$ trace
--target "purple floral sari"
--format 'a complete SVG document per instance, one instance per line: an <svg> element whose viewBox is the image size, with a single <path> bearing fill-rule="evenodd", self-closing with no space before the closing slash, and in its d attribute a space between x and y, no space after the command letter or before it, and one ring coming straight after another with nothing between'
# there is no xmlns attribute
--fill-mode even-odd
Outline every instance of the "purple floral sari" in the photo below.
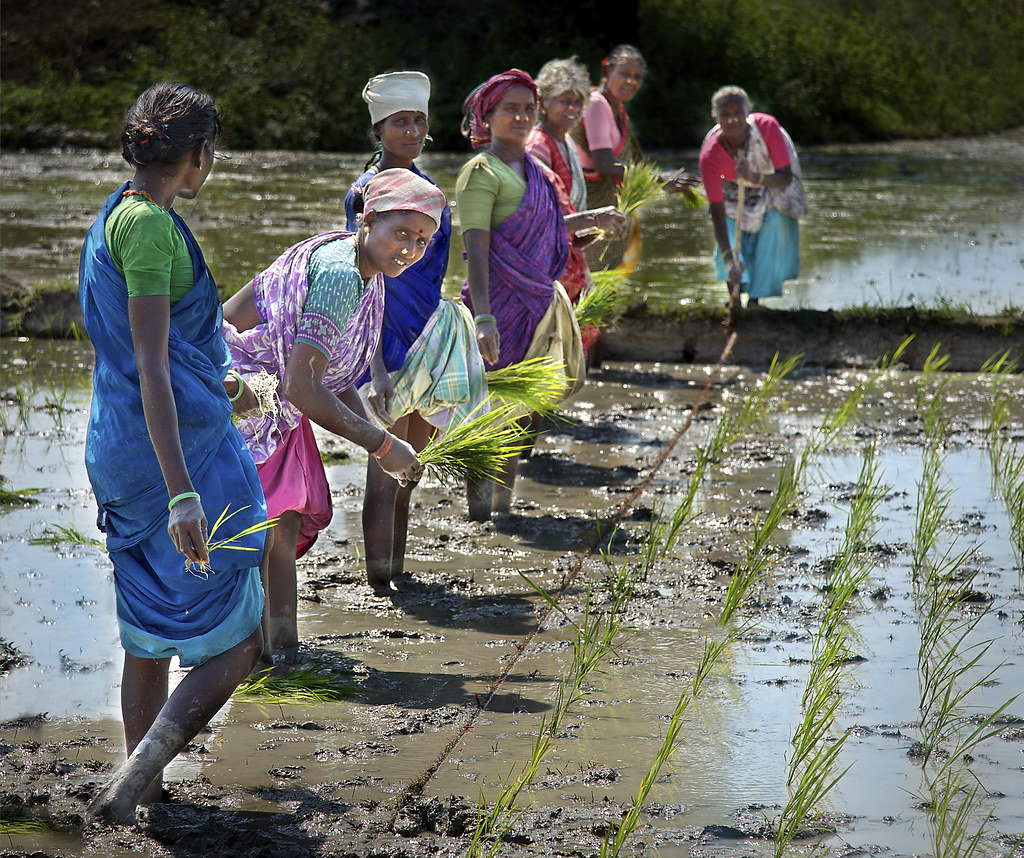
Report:
<svg viewBox="0 0 1024 858"><path fill-rule="evenodd" d="M489 291L491 311L495 316L501 339L499 361L491 369L500 368L522 361L530 345L535 329L547 310L554 295L553 283L565 270L569 249L563 215L555 190L533 158L527 154L525 158L526 193L522 205L491 232L489 263ZM467 282L462 289L463 301L473 310Z"/></svg>
<svg viewBox="0 0 1024 858"><path fill-rule="evenodd" d="M296 338L308 290L308 267L311 253L322 244L351 236L348 231L331 231L307 239L289 248L268 268L253 279L253 293L261 324L241 332L231 324L224 322L223 334L231 354L233 368L246 377L256 376L262 370L276 379L279 389ZM351 386L365 373L380 335L384 301L384 278L379 274L368 280L357 309L342 332L327 318L319 319L323 342L333 344L323 381L326 387L336 394ZM303 416L299 409L277 396L277 412L240 420L238 426L258 465L270 457L286 433L298 426Z"/></svg>

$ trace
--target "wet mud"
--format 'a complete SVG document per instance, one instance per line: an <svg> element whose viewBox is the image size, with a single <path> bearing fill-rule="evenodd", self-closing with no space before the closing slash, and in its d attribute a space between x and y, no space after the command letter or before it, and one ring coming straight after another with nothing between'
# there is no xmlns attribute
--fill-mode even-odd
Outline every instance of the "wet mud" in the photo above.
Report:
<svg viewBox="0 0 1024 858"><path fill-rule="evenodd" d="M482 794L492 803L502 783L520 774L572 657L573 623L607 608L609 571L641 551L651 520L672 510L694 466L694 453L724 413L764 381L763 366L611 361L565 409L570 421L552 421L520 472L512 511L483 524L467 522L463 490L426 482L414 495L406 570L390 599L376 595L364 581L359 526L363 462L336 439L322 437L335 502L335 520L300 565L300 655L358 691L354 700L289 706L236 697L167 771L165 801L141 808L135 829L85 824L85 808L124 753L117 717L27 714L0 723L0 802L3 806L2 855L305 858L309 856L462 856L468 852ZM712 682L687 712L680 745L661 774L622 855L759 856L772 854L772 823L786 800L785 759L822 607L823 576L840 537L863 442L877 435L887 467L880 525L865 556L873 571L850 621L859 629L848 703L842 710L850 770L818 823L828 855L926 853L927 816L916 798L916 616L909 567L917 463L924 440L918 374L903 368L890 374L834 446L820 455L773 544L776 563L743 604L745 630ZM501 856L599 856L603 839L620 821L664 735L674 704L694 675L704 640L753 531L770 506L784 456L799 451L816 423L864 376L861 371L803 366L771 394L763 418L728 447L700 492L699 509L676 547L637 583L614 651L569 711L556 745L518 801L522 810L497 847ZM950 483L975 489L950 504L949 538L980 546L972 562L974 592L961 611L987 610L980 633L998 641L991 655L1001 665L978 705L989 712L1019 691L1024 652L1024 596L1005 511L987 492L984 426L993 390L975 366L942 388L950 417L946 440ZM974 767L994 813L980 855L1023 855L1024 705L1019 700L1001 713L1001 733L979 750ZM37 519L58 519L61 503L87 518L89 498L62 488L41 495ZM34 655L4 636L2 671L7 682ZM1018 391L1007 432L1024 439L1024 378L1007 380ZM97 667L69 648L70 672ZM559 599L557 611L523 579L524 575ZM817 839L798 838L788 855L806 854ZM10 540L14 513L6 512L3 533Z"/></svg>

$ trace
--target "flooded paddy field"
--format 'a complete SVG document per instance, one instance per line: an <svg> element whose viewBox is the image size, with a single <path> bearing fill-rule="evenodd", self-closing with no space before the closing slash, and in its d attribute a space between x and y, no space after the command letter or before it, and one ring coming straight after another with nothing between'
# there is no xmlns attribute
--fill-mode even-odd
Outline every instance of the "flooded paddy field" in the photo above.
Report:
<svg viewBox="0 0 1024 858"><path fill-rule="evenodd" d="M512 511L482 525L466 521L464 491L427 481L415 492L407 571L392 599L375 596L363 579L360 519L365 454L321 433L335 505L334 521L300 565L302 655L356 689L349 701L285 705L236 696L166 773L167 801L142 810L137 830L82 826L83 810L123 753L118 703L120 664L110 571L102 550L53 535L99 536L82 459L92 359L88 343L3 340L2 486L29 499L0 512L0 636L3 640L0 743L3 853L66 856L424 856L429 855L598 856L603 840L632 825L617 854L632 856L962 855L975 832L978 856L1024 855L1024 605L1018 464L1024 452L1024 377L1013 373L848 369L795 365L783 374L761 366L612 362L592 376L523 464ZM819 829L778 836L829 750L832 787L812 803ZM580 653L597 649L581 630L616 621L617 632L590 670L582 670ZM499 812L505 799L510 809L493 814L483 852L472 852L481 801ZM962 837L949 812L962 808Z"/></svg>

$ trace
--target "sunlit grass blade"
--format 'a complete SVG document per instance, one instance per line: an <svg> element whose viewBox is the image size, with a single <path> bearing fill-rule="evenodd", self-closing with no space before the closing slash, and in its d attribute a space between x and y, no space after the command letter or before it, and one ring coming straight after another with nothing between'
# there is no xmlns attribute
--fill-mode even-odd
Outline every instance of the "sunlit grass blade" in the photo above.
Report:
<svg viewBox="0 0 1024 858"><path fill-rule="evenodd" d="M514 418L521 408L515 403L504 403L494 406L493 397L489 397L490 411L483 411L481 406L466 419L450 425L443 434L437 434L418 455L420 463L441 482L451 483L466 479L477 481L488 479L499 480L505 460L528 449L530 441Z"/></svg>
<svg viewBox="0 0 1024 858"><path fill-rule="evenodd" d="M277 668L271 667L249 676L237 687L232 696L239 697L255 697L264 702L284 704L299 704L313 702L328 702L355 698L360 693L358 689L340 682L334 675L322 671L316 666L305 665L296 667L284 674L277 672Z"/></svg>
<svg viewBox="0 0 1024 858"><path fill-rule="evenodd" d="M549 415L565 393L566 379L560 363L549 356L541 356L487 372L487 384L490 395L507 403L517 403L534 412Z"/></svg>
<svg viewBox="0 0 1024 858"><path fill-rule="evenodd" d="M79 545L103 549L105 545L104 541L98 538L88 536L81 532L77 526L73 525L66 526L56 525L49 525L47 529L47 535L33 538L29 540L29 545L59 545L64 544Z"/></svg>
<svg viewBox="0 0 1024 858"><path fill-rule="evenodd" d="M625 273L617 268L592 272L594 286L582 294L575 310L577 322L581 328L589 324L605 327L613 323L621 313L625 293L622 287L625 280Z"/></svg>
<svg viewBox="0 0 1024 858"><path fill-rule="evenodd" d="M33 496L42 490L34 487L15 491L4 489L0 489L0 506L7 507L32 505L39 503Z"/></svg>
<svg viewBox="0 0 1024 858"><path fill-rule="evenodd" d="M220 549L254 551L262 550L251 546L244 546L233 544L251 535L274 527L278 521L277 517L254 524L230 537L214 541L214 537L219 528L235 515L249 508L249 506L243 507L229 514L230 504L224 509L212 527L209 534L207 548L209 552Z"/></svg>

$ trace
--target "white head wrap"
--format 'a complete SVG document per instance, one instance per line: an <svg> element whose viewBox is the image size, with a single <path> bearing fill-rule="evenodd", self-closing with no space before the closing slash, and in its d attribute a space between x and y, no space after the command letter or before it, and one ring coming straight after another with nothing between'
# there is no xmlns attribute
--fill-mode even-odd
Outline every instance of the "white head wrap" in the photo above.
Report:
<svg viewBox="0 0 1024 858"><path fill-rule="evenodd" d="M369 106L371 121L373 125L393 114L403 110L419 111L428 116L428 104L430 93L430 80L424 73L416 71L401 71L377 75L369 80L363 90L362 96Z"/></svg>

